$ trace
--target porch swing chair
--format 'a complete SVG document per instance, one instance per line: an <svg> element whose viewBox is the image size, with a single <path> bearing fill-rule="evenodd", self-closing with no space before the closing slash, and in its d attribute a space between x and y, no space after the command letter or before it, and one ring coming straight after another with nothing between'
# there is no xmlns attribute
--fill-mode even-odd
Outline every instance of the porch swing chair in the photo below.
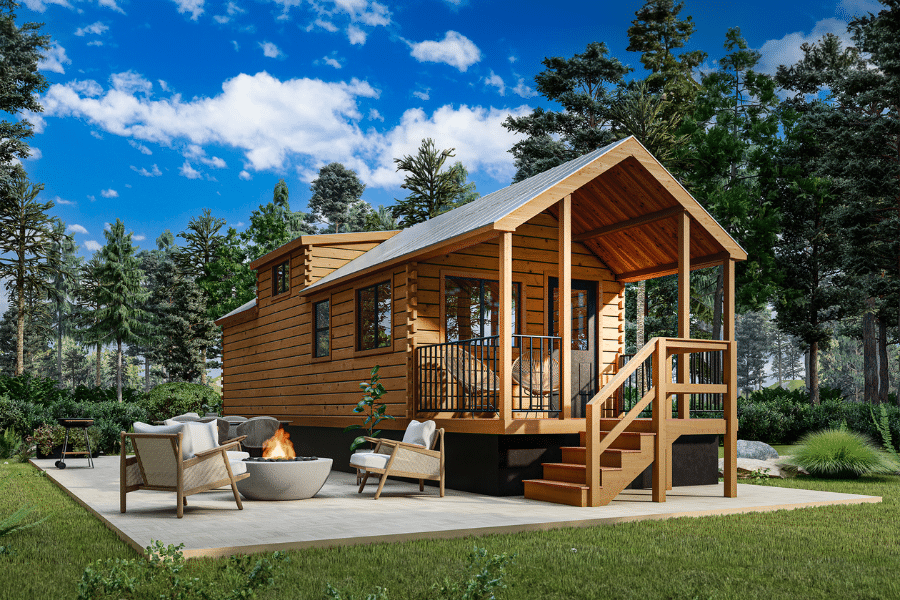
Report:
<svg viewBox="0 0 900 600"><path fill-rule="evenodd" d="M517 359L512 363L512 378L518 386L518 393L514 392L514 400L518 400L518 407L514 406L514 412L555 411L548 414L549 418L557 418L559 409L560 368L559 357L559 350L553 352L548 356L542 357L529 351L522 351Z"/></svg>

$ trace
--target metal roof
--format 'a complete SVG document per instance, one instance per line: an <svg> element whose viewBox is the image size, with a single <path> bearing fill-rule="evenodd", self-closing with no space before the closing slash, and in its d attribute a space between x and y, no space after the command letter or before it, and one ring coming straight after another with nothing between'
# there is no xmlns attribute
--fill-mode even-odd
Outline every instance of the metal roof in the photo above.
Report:
<svg viewBox="0 0 900 600"><path fill-rule="evenodd" d="M465 205L404 230L304 289L303 293L394 259L401 258L433 245L479 229L497 222L630 138L626 138L589 153L563 164L485 196Z"/></svg>
<svg viewBox="0 0 900 600"><path fill-rule="evenodd" d="M240 313L255 307L257 302L256 298L255 298L235 309L228 313L216 319L217 321Z"/></svg>

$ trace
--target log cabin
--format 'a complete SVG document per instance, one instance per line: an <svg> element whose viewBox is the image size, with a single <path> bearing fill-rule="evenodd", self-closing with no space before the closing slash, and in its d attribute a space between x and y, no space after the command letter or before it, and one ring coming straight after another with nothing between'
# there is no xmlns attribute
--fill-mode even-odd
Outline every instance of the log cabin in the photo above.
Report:
<svg viewBox="0 0 900 600"><path fill-rule="evenodd" d="M433 419L446 430L447 486L494 495L512 495L581 506L604 506L627 486L652 488L652 500L662 502L673 485L718 484L717 457L720 436L724 436L725 496L736 497L736 348L734 333L735 262L747 259L744 250L635 138L629 137L402 231L302 236L252 262L258 281L256 299L217 320L223 329L223 389L225 414L270 415L286 421L299 453L329 456L347 469L353 435L342 428L362 420L353 412L372 368L379 365L390 421L382 421L383 435L399 437L411 419ZM624 351L624 284L674 274L678 278L677 337L652 339L630 357ZM721 264L724 272L724 340L695 339L690 336L690 271Z"/></svg>

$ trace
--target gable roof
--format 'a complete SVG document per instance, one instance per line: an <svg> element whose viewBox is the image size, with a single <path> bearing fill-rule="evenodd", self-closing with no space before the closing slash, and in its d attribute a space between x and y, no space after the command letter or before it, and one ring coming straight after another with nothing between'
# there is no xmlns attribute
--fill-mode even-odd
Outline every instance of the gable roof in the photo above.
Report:
<svg viewBox="0 0 900 600"><path fill-rule="evenodd" d="M406 229L301 291L302 295L323 289L338 282L358 277L378 269L410 260L450 252L456 249L495 237L500 231L514 231L517 226L556 204L562 197L576 192L629 159L633 159L632 170L641 170L641 176L653 181L657 188L650 191L660 199L657 203L644 202L643 215L662 209L672 211L680 209L687 211L707 235L706 245L698 243L699 255L705 252L721 262L723 252L737 260L745 260L746 253L709 214L634 137L629 137L485 196L468 204ZM577 232L573 218L573 235L591 232L590 226L598 223L587 221ZM587 207L604 208L604 202L616 202L608 198L597 201L595 193L589 198L598 206ZM619 270L610 265L614 273L626 272L626 268ZM636 219L625 211L621 218ZM709 254L709 248L713 248L719 252ZM668 266L657 259L658 266ZM577 209L573 203L573 216ZM636 209L641 216L641 206Z"/></svg>

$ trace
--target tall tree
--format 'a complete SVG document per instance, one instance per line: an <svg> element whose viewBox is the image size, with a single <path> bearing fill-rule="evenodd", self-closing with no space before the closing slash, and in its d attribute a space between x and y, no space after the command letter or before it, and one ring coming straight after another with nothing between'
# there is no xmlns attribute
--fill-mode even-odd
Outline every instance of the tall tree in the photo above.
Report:
<svg viewBox="0 0 900 600"><path fill-rule="evenodd" d="M122 357L123 351L123 344L138 340L145 314L142 305L144 298L144 292L141 286L141 275L130 233L126 234L124 225L120 219L116 220L105 233L106 243L101 250L103 261L100 273L100 291L97 330L107 338L116 341L116 384L118 401L122 403L123 367Z"/></svg>
<svg viewBox="0 0 900 600"><path fill-rule="evenodd" d="M54 246L57 242L59 231L56 227L56 219L46 214L55 204L51 201L41 203L36 198L43 189L43 184L31 184L23 171L16 171L13 176L0 186L0 249L4 253L0 258L0 272L8 278L7 289L14 290L17 303L17 359L16 376L23 373L24 334L27 308L25 299L30 296L45 296L53 291L49 281L58 275L62 267L59 255L54 252Z"/></svg>
<svg viewBox="0 0 900 600"><path fill-rule="evenodd" d="M14 171L22 171L15 161L25 159L31 154L26 140L34 134L32 124L20 116L24 111L39 112L43 110L38 100L39 94L47 90L48 82L38 70L38 65L49 42L49 37L40 34L41 24L29 22L18 27L15 22L15 9L19 6L15 0L0 0L0 77L0 110L16 118L14 120L0 120L0 171L3 177L11 177Z"/></svg>
<svg viewBox="0 0 900 600"><path fill-rule="evenodd" d="M380 206L368 214L365 229L367 231L388 231L400 229L399 221L394 215L390 208L384 206Z"/></svg>
<svg viewBox="0 0 900 600"><path fill-rule="evenodd" d="M56 348L58 381L63 381L63 338L69 335L72 329L72 325L69 321L74 308L74 294L78 284L77 278L80 268L81 258L76 255L77 248L72 235L65 234L65 224L57 220L54 231L55 238L53 245L54 262L58 262L60 267L53 277L51 283L53 289L54 313L53 318L57 336Z"/></svg>
<svg viewBox="0 0 900 600"><path fill-rule="evenodd" d="M319 171L317 178L312 181L310 187L312 194L308 204L313 216L318 220L326 223L333 227L333 232L338 234L341 230L341 225L347 225L351 220L353 207L359 203L366 186L360 180L357 174L340 163L332 162L322 167Z"/></svg>
<svg viewBox="0 0 900 600"><path fill-rule="evenodd" d="M515 158L516 172L513 181L518 182L615 141L615 134L609 129L610 121L609 109L614 102L616 89L631 70L617 59L609 56L607 46L600 42L592 42L586 47L585 52L569 58L547 57L541 63L547 68L535 77L537 91L545 98L560 105L561 111L549 111L539 107L524 117L508 117L503 124L506 130L526 136L509 150Z"/></svg>
<svg viewBox="0 0 900 600"><path fill-rule="evenodd" d="M749 311L738 318L736 323L735 332L736 340L740 349L738 356L738 386L747 394L762 387L766 374L766 367L771 345L770 336L771 323L767 315L762 311Z"/></svg>
<svg viewBox="0 0 900 600"><path fill-rule="evenodd" d="M394 210L394 216L402 218L401 225L407 227L426 221L451 209L462 191L456 172L453 168L443 169L447 159L454 156L453 148L441 150L436 149L433 139L425 138L422 142L416 154L394 159L398 171L405 171L404 183L400 186L410 192L406 199L398 200Z"/></svg>
<svg viewBox="0 0 900 600"><path fill-rule="evenodd" d="M75 294L75 321L77 328L76 337L80 343L95 347L95 366L96 370L94 384L98 388L101 384L101 358L102 348L105 336L99 329L100 310L103 301L102 292L102 282L103 260L100 252L96 252L93 256L81 266L78 278L79 284Z"/></svg>
<svg viewBox="0 0 900 600"><path fill-rule="evenodd" d="M672 0L647 0L642 8L635 13L636 17L627 31L629 42L628 51L641 52L641 63L651 73L646 80L651 92L663 94L668 103L664 108L665 118L684 114L697 95L700 85L694 79L693 72L706 60L707 54L701 50L675 52L685 46L696 29L691 16L679 20L678 16L684 6L683 2L676 3Z"/></svg>

